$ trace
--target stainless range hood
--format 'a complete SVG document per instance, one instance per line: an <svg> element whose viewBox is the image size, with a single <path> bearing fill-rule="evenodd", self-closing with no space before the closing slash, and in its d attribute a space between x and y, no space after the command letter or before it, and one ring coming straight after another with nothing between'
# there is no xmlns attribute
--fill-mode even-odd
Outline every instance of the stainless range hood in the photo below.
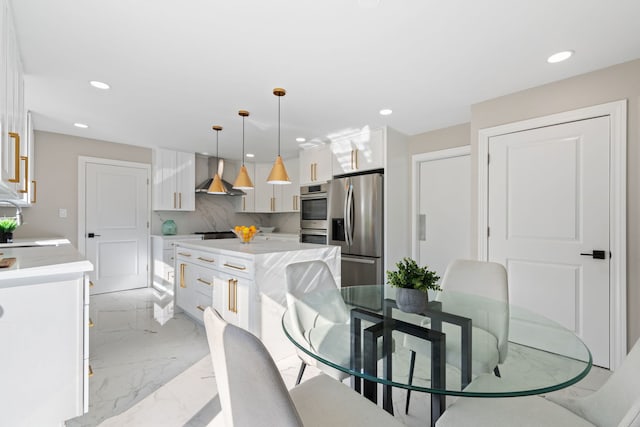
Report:
<svg viewBox="0 0 640 427"><path fill-rule="evenodd" d="M224 159L217 159L217 163L215 158L209 158L208 163L208 176L210 177L195 187L195 192L200 193L204 193L211 194L208 190L213 180L214 174L218 171L220 176L227 195L238 196L247 195L244 191L233 188L231 184L223 178L224 166Z"/></svg>

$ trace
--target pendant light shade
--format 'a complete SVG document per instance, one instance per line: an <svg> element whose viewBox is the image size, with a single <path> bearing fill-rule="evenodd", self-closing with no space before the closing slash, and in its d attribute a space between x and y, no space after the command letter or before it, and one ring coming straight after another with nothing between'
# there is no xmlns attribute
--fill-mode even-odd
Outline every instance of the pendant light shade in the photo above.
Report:
<svg viewBox="0 0 640 427"><path fill-rule="evenodd" d="M267 183L274 184L292 184L286 170L285 166L280 154L280 98L286 95L285 89L281 88L276 88L273 90L273 94L278 97L278 153L271 171L267 179Z"/></svg>
<svg viewBox="0 0 640 427"><path fill-rule="evenodd" d="M226 191L224 187L220 176L219 175L219 170L217 170L215 174L212 182L207 192L209 194L226 194ZM216 131L216 158L219 158L218 150L219 146L219 133L223 128L217 125L215 125L211 128Z"/></svg>
<svg viewBox="0 0 640 427"><path fill-rule="evenodd" d="M244 147L244 129L245 117L249 116L249 112L245 110L241 110L237 113L243 118L242 147L242 165L239 173L234 183L233 188L237 189L246 190L252 190L254 187L247 171L246 167L244 163L245 156Z"/></svg>

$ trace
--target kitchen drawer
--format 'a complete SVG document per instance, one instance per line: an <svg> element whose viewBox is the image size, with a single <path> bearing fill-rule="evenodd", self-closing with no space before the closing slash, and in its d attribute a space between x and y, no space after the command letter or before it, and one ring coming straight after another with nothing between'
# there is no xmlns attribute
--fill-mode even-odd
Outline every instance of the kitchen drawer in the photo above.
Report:
<svg viewBox="0 0 640 427"><path fill-rule="evenodd" d="M215 268L219 263L219 255L213 254L209 252L191 249L183 247L177 247L176 250L176 255L181 262L187 261L191 263L209 268Z"/></svg>
<svg viewBox="0 0 640 427"><path fill-rule="evenodd" d="M203 313L206 308L212 306L212 295L207 296L199 292L195 292L188 298L182 301L185 304L180 306L188 315L197 320L203 325Z"/></svg>
<svg viewBox="0 0 640 427"><path fill-rule="evenodd" d="M218 271L221 271L230 274L239 276L248 277L252 276L254 272L254 265L253 261L245 258L243 258L225 255L221 255L219 260L219 264L217 267Z"/></svg>
<svg viewBox="0 0 640 427"><path fill-rule="evenodd" d="M209 306L213 297L213 279L214 273L212 269L195 266L188 266L189 271L187 275L187 279L194 290L206 296L210 299Z"/></svg>

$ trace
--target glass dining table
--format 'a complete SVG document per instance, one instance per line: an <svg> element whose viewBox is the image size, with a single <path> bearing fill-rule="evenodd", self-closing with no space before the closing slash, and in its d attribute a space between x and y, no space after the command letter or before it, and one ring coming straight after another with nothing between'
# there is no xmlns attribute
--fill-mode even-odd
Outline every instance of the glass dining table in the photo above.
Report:
<svg viewBox="0 0 640 427"><path fill-rule="evenodd" d="M475 295L447 291L436 301L430 301L425 311L419 314L400 311L393 299L384 297L384 285L344 287L340 292L349 321L340 325L322 320L322 301L326 300L329 312L336 310L335 301L321 294L308 296L320 313L317 322L318 326L301 334L296 327L295 315L286 309L281 323L285 334L297 348L320 362L350 375L352 388L378 404L378 385L382 384L382 407L393 414L391 395L394 387L431 394L431 426L445 410L446 395L489 398L522 396L547 393L572 385L586 376L592 365L591 355L587 347L573 332L542 316L516 306ZM494 373L475 361L484 348L495 347L495 336L476 330L479 326L498 322L504 323L508 337L506 355ZM410 375L412 352L414 352L415 367Z"/></svg>

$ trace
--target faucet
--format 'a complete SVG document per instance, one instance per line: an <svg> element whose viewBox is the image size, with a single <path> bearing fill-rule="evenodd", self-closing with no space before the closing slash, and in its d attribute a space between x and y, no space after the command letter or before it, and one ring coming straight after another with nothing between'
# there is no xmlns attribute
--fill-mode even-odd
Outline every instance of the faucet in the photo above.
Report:
<svg viewBox="0 0 640 427"><path fill-rule="evenodd" d="M23 222L23 219L22 210L20 206L18 204L11 200L4 199L0 199L0 204L4 204L5 203L10 204L16 207L16 215L15 217L16 223L19 227Z"/></svg>

